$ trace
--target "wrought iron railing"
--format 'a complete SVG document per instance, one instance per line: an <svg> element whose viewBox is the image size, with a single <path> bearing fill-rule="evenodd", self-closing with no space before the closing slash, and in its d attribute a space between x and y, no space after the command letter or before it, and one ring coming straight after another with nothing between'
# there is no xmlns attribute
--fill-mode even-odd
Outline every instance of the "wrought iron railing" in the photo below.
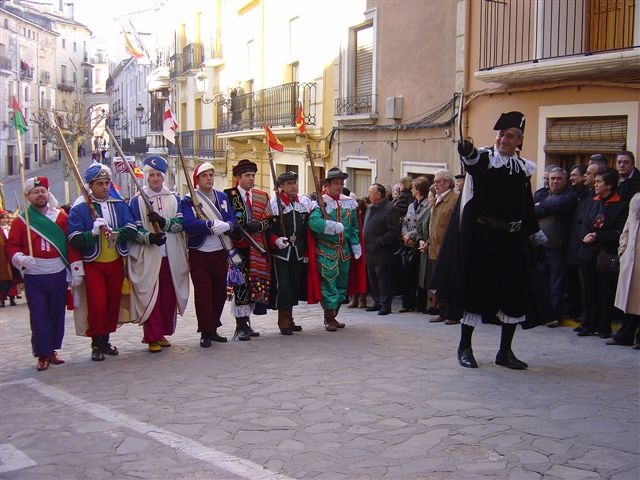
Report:
<svg viewBox="0 0 640 480"><path fill-rule="evenodd" d="M183 72L184 68L183 67L183 63L184 63L182 54L175 54L170 57L170 78L174 78L180 76Z"/></svg>
<svg viewBox="0 0 640 480"><path fill-rule="evenodd" d="M634 20L637 1L630 0L482 0L480 6L480 41L479 70L487 70L496 67L578 55L585 55L632 48L640 48L639 44L634 44Z"/></svg>
<svg viewBox="0 0 640 480"><path fill-rule="evenodd" d="M203 130L179 132L179 140L181 143L182 151L185 156L201 158L215 158L224 157L225 151L221 140L216 137L214 129L205 129ZM169 144L169 155L178 155L177 149L174 144Z"/></svg>
<svg viewBox="0 0 640 480"><path fill-rule="evenodd" d="M217 133L222 133L261 128L264 121L272 127L295 127L299 101L304 99L304 112L306 125L316 125L316 83L305 83L291 82L279 86L244 94L239 94L232 92L229 98L217 103L218 113Z"/></svg>
<svg viewBox="0 0 640 480"><path fill-rule="evenodd" d="M0 56L0 69L11 70L11 64L12 66L11 58L6 56Z"/></svg>
<svg viewBox="0 0 640 480"><path fill-rule="evenodd" d="M345 116L363 114L377 114L377 95L369 94L370 95L365 95L337 98L335 101L335 110L334 112L335 116Z"/></svg>
<svg viewBox="0 0 640 480"><path fill-rule="evenodd" d="M26 80L32 80L33 78L34 70L32 67L28 67L24 68L20 67L20 78Z"/></svg>
<svg viewBox="0 0 640 480"><path fill-rule="evenodd" d="M57 89L67 92L71 92L75 91L75 85L65 80L60 80L57 85Z"/></svg>
<svg viewBox="0 0 640 480"><path fill-rule="evenodd" d="M201 65L204 59L203 52L203 47L201 43L190 43L184 47L183 52L183 57L184 61L183 68L183 72L188 72L194 69L200 68Z"/></svg>

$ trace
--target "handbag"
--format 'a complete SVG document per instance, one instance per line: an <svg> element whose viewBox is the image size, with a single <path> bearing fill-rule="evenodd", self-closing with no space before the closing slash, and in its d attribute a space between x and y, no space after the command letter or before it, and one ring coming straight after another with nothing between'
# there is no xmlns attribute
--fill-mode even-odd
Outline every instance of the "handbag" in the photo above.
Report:
<svg viewBox="0 0 640 480"><path fill-rule="evenodd" d="M620 266L620 260L618 254L613 254L600 250L596 258L596 268L599 272L604 273L618 273Z"/></svg>

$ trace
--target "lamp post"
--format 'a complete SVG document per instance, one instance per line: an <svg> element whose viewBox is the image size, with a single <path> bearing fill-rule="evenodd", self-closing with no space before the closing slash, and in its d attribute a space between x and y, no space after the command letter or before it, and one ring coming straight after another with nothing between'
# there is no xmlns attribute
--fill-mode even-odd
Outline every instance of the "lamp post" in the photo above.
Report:
<svg viewBox="0 0 640 480"><path fill-rule="evenodd" d="M200 99L202 103L208 104L216 102L221 98L224 98L224 93L220 92L216 93L210 99L207 95L207 84L208 76L202 68L195 74L194 78L196 83L196 88L197 92L201 95Z"/></svg>
<svg viewBox="0 0 640 480"><path fill-rule="evenodd" d="M148 113L146 115L146 120L145 117L145 112L144 114L145 109L140 102L136 108L136 117L138 120L139 124L148 124L150 121L150 117Z"/></svg>

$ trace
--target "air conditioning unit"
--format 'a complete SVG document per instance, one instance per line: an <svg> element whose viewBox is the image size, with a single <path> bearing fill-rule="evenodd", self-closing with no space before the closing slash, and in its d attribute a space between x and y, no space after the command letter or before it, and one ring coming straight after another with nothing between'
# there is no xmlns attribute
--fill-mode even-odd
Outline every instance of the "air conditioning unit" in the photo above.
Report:
<svg viewBox="0 0 640 480"><path fill-rule="evenodd" d="M395 96L393 97L387 97L386 102L386 117L384 118L398 120L402 119L403 107L403 97L399 96Z"/></svg>

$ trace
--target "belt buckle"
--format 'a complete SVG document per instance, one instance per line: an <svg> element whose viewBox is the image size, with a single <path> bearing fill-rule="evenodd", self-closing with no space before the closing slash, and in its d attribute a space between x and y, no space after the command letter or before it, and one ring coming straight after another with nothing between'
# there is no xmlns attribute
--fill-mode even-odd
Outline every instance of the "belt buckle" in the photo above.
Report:
<svg viewBox="0 0 640 480"><path fill-rule="evenodd" d="M508 232L512 233L517 232L521 230L522 220L518 220L520 221L513 221L509 222L508 227Z"/></svg>

